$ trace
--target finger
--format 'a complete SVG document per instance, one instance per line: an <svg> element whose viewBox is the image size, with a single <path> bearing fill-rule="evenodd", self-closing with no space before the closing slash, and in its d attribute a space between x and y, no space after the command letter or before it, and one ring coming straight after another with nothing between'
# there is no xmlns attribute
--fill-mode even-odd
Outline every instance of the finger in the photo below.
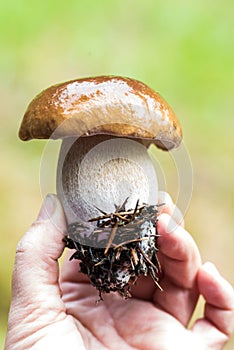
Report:
<svg viewBox="0 0 234 350"><path fill-rule="evenodd" d="M225 343L234 331L234 291L232 287L218 272L214 265L210 263L205 263L200 269L198 275L198 287L205 300L204 318L197 320L194 325L192 330L206 341L209 346L213 345L213 348L221 349ZM212 333L213 338L209 338Z"/></svg>
<svg viewBox="0 0 234 350"><path fill-rule="evenodd" d="M161 214L158 222L159 244L159 259L161 263L163 272L163 277L160 284L163 289L162 293L156 289L153 298L155 304L160 306L165 311L179 320L183 325L187 326L196 305L198 297L198 290L196 284L196 276L201 264L200 254L194 241L186 230L172 222L170 216L166 214ZM175 228L171 231L171 225Z"/></svg>
<svg viewBox="0 0 234 350"><path fill-rule="evenodd" d="M158 194L159 214L165 213L171 216L174 221L179 225L183 227L184 227L184 220L183 216L181 212L176 206L173 202L171 197L168 193L163 191L159 191Z"/></svg>
<svg viewBox="0 0 234 350"><path fill-rule="evenodd" d="M22 309L27 305L27 313L29 305L35 308L52 308L55 303L57 307L61 304L58 303L60 292L58 284L58 259L61 255L64 249L64 244L63 240L66 230L66 223L62 207L56 196L52 195L48 195L45 199L37 220L32 225L26 234L22 238L17 247L12 283L12 305Z"/></svg>
<svg viewBox="0 0 234 350"><path fill-rule="evenodd" d="M161 214L159 218L157 226L159 237L159 247L160 259L163 269L164 275L174 284L184 288L191 288L194 283L195 276L201 263L199 251L195 242L190 234L183 228L175 223L168 214Z"/></svg>

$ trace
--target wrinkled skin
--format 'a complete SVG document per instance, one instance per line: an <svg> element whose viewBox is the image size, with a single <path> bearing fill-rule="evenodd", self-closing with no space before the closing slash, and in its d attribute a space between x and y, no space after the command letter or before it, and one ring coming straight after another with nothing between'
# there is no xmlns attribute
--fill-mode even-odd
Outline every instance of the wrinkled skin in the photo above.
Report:
<svg viewBox="0 0 234 350"><path fill-rule="evenodd" d="M13 278L12 296L5 350L50 349L140 349L144 350L205 349L221 349L232 334L234 326L234 292L230 284L222 277L211 263L202 264L198 249L193 239L183 227L183 221L179 212L173 204L169 196L164 197L166 204L162 209L159 218L158 227L160 251L159 257L164 273L160 283L164 291L160 291L150 278L142 277L132 289L133 298L124 301L120 296L113 293L104 296L104 301L96 304L98 293L85 276L77 272L79 268L77 261L70 261L66 257L60 272L58 261L64 250L63 238L66 234L66 223L61 205L56 196L50 196L46 199L37 219L21 240L17 248ZM203 295L205 302L204 315L193 324L189 330L187 327L199 296Z"/></svg>

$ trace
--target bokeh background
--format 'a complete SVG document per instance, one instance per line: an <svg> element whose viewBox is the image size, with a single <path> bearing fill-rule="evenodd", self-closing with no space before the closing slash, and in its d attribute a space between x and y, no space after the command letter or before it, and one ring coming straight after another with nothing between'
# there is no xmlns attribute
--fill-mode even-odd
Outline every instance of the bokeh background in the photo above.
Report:
<svg viewBox="0 0 234 350"><path fill-rule="evenodd" d="M1 236L0 253L0 345L4 343L8 310L10 298L11 278L16 243L37 215L42 199L39 177L41 159L47 142L41 140L24 143L18 140L17 134L20 121L28 103L41 90L53 84L75 78L105 74L113 74L127 76L141 80L162 94L176 112L183 126L184 134L184 144L191 158L194 174L194 183L191 201L185 217L188 228L199 246L204 261L209 260L213 261L229 281L234 285L233 222L234 198L234 166L233 162L234 144L233 138L234 120L233 116L234 104L233 94L234 90L234 27L233 23L234 1L198 0L192 2L184 0L165 1L153 0L91 0L81 1L73 0L59 1L9 0L1 2L0 9L0 119L1 127L0 140L1 144L0 199ZM167 190L176 197L178 183L173 178L172 156L161 151L152 151L167 174ZM225 349L233 349L234 342L233 338Z"/></svg>

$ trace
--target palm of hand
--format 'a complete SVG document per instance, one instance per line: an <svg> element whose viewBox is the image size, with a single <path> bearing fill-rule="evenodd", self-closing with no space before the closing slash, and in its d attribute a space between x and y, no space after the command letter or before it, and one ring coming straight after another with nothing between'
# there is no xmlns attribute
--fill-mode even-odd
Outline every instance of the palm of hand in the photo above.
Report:
<svg viewBox="0 0 234 350"><path fill-rule="evenodd" d="M73 317L68 319L72 326L75 325L79 334L81 334L87 349L152 349L174 349L175 343L183 349L183 344L187 346L194 344L195 336L189 331L184 326L178 319L159 306L155 306L152 301L142 300L133 297L133 298L126 301L117 295L104 295L105 300L96 305L97 293L94 288L86 283L74 286L74 290L64 295L64 297L67 313ZM160 293L156 289L155 298ZM68 283L65 289L70 288ZM197 299L194 294L194 301Z"/></svg>

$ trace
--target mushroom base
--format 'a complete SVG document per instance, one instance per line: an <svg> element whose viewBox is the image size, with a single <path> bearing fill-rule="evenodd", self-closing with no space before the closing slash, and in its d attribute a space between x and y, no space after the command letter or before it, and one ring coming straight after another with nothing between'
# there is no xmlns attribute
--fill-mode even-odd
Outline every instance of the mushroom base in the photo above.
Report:
<svg viewBox="0 0 234 350"><path fill-rule="evenodd" d="M80 271L88 276L92 284L99 292L99 300L103 300L102 293L118 292L123 298L128 299L131 295L131 285L134 284L139 276L150 274L157 286L161 289L158 282L161 272L160 264L157 257L157 253L159 249L157 242L158 237L156 224L157 220L157 205L153 206L145 206L132 222L118 227L116 235L118 235L118 242L112 244L110 248L101 248L90 245L84 244L73 239L69 235L66 239L66 247L76 250L70 259L76 259L80 260ZM68 232L70 231L72 236L77 238L77 231L73 236L71 231L75 231L80 227L80 223L70 225ZM104 243L108 246L108 241ZM100 227L96 230L100 231ZM94 236L98 234L94 232Z"/></svg>

